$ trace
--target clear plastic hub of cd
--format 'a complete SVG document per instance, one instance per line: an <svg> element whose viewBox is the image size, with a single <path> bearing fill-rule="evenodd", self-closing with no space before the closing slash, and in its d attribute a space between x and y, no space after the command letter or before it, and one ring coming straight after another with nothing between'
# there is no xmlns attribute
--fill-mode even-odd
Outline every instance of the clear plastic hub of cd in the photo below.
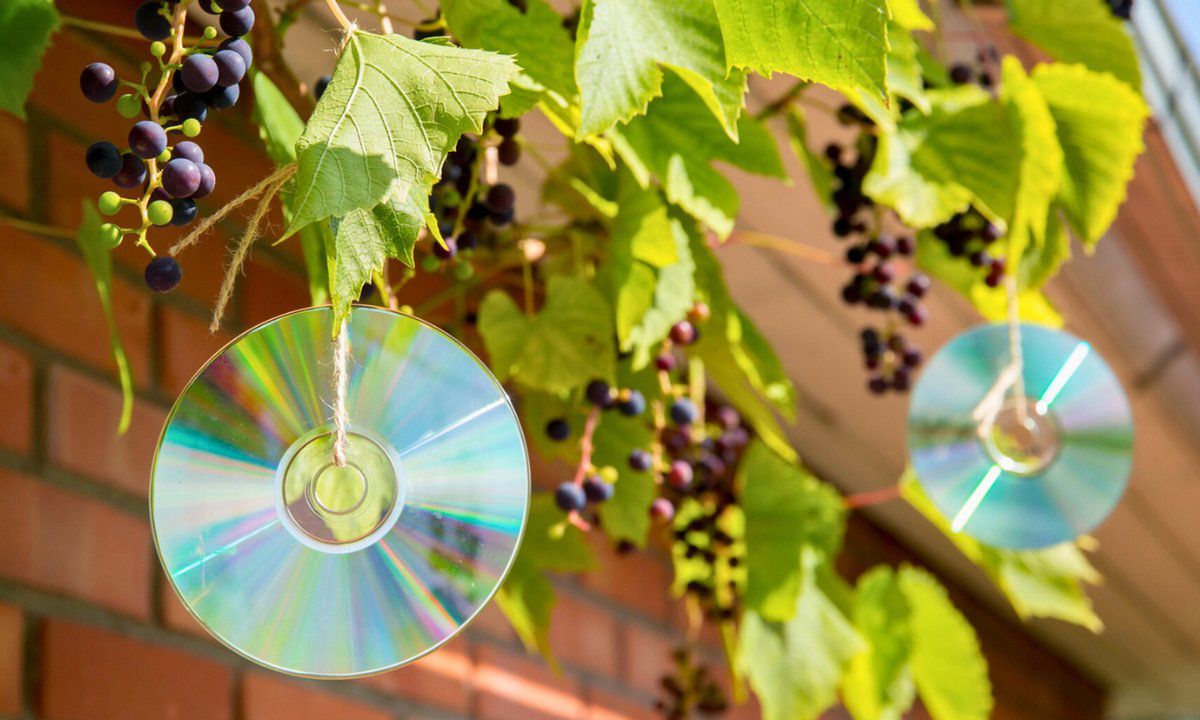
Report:
<svg viewBox="0 0 1200 720"><path fill-rule="evenodd" d="M156 456L151 485L151 516L156 545L168 578L187 608L217 638L247 658L281 672L320 678L360 677L400 666L435 649L460 632L493 596L509 569L521 540L530 494L528 458L519 422L503 388L474 355L442 331L417 319L378 308L355 307L347 325L350 349L345 400L348 421L345 463L334 462L332 311L317 307L281 316L246 333L215 355L186 388L169 415Z"/></svg>
<svg viewBox="0 0 1200 720"><path fill-rule="evenodd" d="M997 547L1036 548L1065 542L1094 529L1112 510L1125 490L1132 464L1133 435L1129 404L1117 378L1089 344L1065 332L1023 323L1019 328L1021 359L1019 374L1012 363L1009 328L1005 325L980 326L956 337L931 359L913 393L909 416L909 450L913 468L925 492L949 521L952 529Z"/></svg>

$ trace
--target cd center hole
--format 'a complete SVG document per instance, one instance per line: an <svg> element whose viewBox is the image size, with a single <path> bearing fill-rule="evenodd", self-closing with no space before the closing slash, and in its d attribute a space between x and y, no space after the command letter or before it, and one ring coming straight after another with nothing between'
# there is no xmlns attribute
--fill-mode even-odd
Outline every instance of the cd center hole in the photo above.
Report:
<svg viewBox="0 0 1200 720"><path fill-rule="evenodd" d="M997 414L989 427L981 428L985 446L995 462L1007 471L1024 475L1037 473L1053 462L1059 451L1059 429L1053 417L1039 411L1036 402L1026 399L1010 399Z"/></svg>
<svg viewBox="0 0 1200 720"><path fill-rule="evenodd" d="M362 471L352 463L340 468L330 463L320 470L314 482L313 493L314 499L321 509L334 514L343 514L353 511L362 503L366 493L366 479Z"/></svg>

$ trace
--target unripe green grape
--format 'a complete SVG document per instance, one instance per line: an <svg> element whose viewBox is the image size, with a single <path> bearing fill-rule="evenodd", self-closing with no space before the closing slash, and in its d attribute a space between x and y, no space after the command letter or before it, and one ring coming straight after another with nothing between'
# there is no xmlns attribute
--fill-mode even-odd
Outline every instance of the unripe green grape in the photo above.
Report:
<svg viewBox="0 0 1200 720"><path fill-rule="evenodd" d="M467 262L459 262L454 269L454 275L458 280L463 281L470 279L474 274L474 266Z"/></svg>
<svg viewBox="0 0 1200 720"><path fill-rule="evenodd" d="M114 249L120 245L123 235L122 230L114 224L110 223L105 223L100 227L99 238L101 243L108 249Z"/></svg>
<svg viewBox="0 0 1200 720"><path fill-rule="evenodd" d="M160 58L166 53L166 47L164 43L160 41L154 41L150 47L150 52L153 57Z"/></svg>
<svg viewBox="0 0 1200 720"><path fill-rule="evenodd" d="M141 109L141 104L137 96L132 94L126 94L119 98L117 104L117 111L123 118L130 119L137 117L140 113Z"/></svg>
<svg viewBox="0 0 1200 720"><path fill-rule="evenodd" d="M170 148L168 147L155 159L160 163L164 163L168 162L171 158L172 154Z"/></svg>
<svg viewBox="0 0 1200 720"><path fill-rule="evenodd" d="M200 122L195 118L187 118L182 124L182 131L185 136L191 138L197 137L201 133L202 127Z"/></svg>
<svg viewBox="0 0 1200 720"><path fill-rule="evenodd" d="M170 203L164 200L155 200L148 205L147 214L150 221L155 225L162 226L169 224L173 217L173 209Z"/></svg>
<svg viewBox="0 0 1200 720"><path fill-rule="evenodd" d="M437 272L441 266L441 261L436 257L432 255L427 255L422 260L422 269L426 272L430 273Z"/></svg>
<svg viewBox="0 0 1200 720"><path fill-rule="evenodd" d="M203 38L210 40L214 39L217 35L217 29L212 26L206 26L203 31Z"/></svg>
<svg viewBox="0 0 1200 720"><path fill-rule="evenodd" d="M151 63L144 61L140 65L140 69L143 77L149 73L152 68Z"/></svg>
<svg viewBox="0 0 1200 720"><path fill-rule="evenodd" d="M605 466L599 469L598 473L604 481L610 484L614 483L619 479L619 474L616 468L612 466Z"/></svg>
<svg viewBox="0 0 1200 720"><path fill-rule="evenodd" d="M122 203L122 199L120 195L113 191L106 191L100 197L98 201L98 207L101 213L106 216L110 216L116 214L120 209Z"/></svg>

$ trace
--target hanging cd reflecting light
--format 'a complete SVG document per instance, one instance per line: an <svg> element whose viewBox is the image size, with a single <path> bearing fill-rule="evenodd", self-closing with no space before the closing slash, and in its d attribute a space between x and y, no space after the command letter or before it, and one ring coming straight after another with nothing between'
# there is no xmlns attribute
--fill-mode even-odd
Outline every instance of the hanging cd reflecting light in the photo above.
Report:
<svg viewBox="0 0 1200 720"><path fill-rule="evenodd" d="M156 545L168 577L186 606L206 628L235 651L274 670L312 677L358 677L397 667L430 652L462 630L494 594L510 567L523 531L530 491L528 458L518 419L502 387L475 356L445 333L415 318L377 308L355 307L347 326L351 350L347 399L350 443L345 467L333 464L331 310L315 307L284 315L245 333L210 360L180 396L168 418L156 455L151 488L151 513Z"/></svg>
<svg viewBox="0 0 1200 720"><path fill-rule="evenodd" d="M1117 378L1089 344L1066 333L1039 326L1020 325L1024 397L1018 397L1001 381L1010 360L1008 326L1000 325L981 326L957 336L931 359L914 391L910 408L908 442L913 467L926 493L951 523L952 529L999 548L1039 548L1067 541L1093 529L1110 513L1125 490L1132 463L1132 428L1129 404Z"/></svg>

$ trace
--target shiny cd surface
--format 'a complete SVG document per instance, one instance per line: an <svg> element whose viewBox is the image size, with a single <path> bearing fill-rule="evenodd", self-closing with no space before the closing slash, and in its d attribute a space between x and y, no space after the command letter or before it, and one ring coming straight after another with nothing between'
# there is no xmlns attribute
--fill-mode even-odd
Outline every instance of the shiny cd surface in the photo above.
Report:
<svg viewBox="0 0 1200 720"><path fill-rule="evenodd" d="M523 435L507 394L480 360L450 336L415 318L377 308L356 306L349 319L348 409L350 443L344 467L332 462L333 373L332 312L324 307L289 313L250 330L215 355L185 389L169 415L155 459L151 490L151 514L156 545L168 577L186 606L207 629L235 651L274 670L312 677L356 677L394 668L426 654L456 635L490 599L507 573L521 539L530 493L529 467Z"/></svg>
<svg viewBox="0 0 1200 720"><path fill-rule="evenodd" d="M979 326L956 337L931 359L914 391L910 407L908 441L911 460L922 487L951 524L951 528L995 547L1036 548L1068 541L1095 528L1112 511L1124 491L1131 470L1133 437L1130 407L1117 378L1089 344L1065 332L1023 323L1020 328L1024 394L1017 373L1011 371L1008 325Z"/></svg>

